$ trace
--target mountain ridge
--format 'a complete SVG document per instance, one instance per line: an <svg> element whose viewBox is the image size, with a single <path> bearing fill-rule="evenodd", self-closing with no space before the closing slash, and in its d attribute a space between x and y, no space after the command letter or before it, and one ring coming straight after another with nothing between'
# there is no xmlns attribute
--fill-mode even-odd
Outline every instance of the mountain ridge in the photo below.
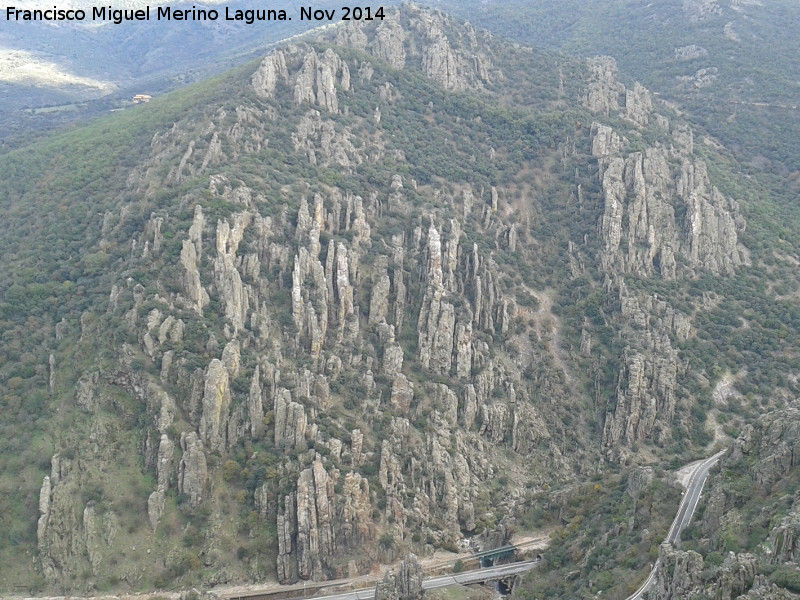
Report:
<svg viewBox="0 0 800 600"><path fill-rule="evenodd" d="M642 462L662 464L733 437L731 428L794 391L796 382L769 379L795 358L774 347L758 359L741 353L784 327L787 344L797 339L794 302L781 301L790 318L766 315L749 291L764 285L765 239L750 234L749 198L720 191L716 179L733 178L721 155L639 84L623 84L612 60L579 61L508 45L436 12L409 5L379 24L341 26L270 54L232 74L1 157L3 211L15 226L3 232L3 339L18 340L3 349L9 431L26 431L33 443L7 435L26 462L7 451L2 477L16 542L2 547L4 586L13 567L44 589L139 589L273 578L280 581L318 580L367 570L410 549L424 554L468 539L476 546L507 540L535 502L549 506L593 481L636 479L634 496L653 499L661 479L626 472ZM712 391L727 369L730 388L741 389L738 411L713 401ZM656 533L640 523L629 530L645 544ZM644 567L645 552L628 566L628 575ZM13 493L18 468L28 489ZM17 547L37 556L23 567ZM712 334L723 326L730 340Z"/></svg>

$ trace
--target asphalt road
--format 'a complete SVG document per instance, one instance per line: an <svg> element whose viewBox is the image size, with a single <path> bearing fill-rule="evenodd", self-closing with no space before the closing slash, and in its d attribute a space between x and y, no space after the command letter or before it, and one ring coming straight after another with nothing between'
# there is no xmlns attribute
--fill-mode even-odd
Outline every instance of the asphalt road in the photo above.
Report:
<svg viewBox="0 0 800 600"><path fill-rule="evenodd" d="M679 543L681 533L690 523L698 503L709 472L727 450L722 450L708 459L698 462L691 474L678 511L665 540L673 544ZM653 584L660 563L657 559L647 580L633 595L629 596L626 600L641 600L642 596Z"/></svg>
<svg viewBox="0 0 800 600"><path fill-rule="evenodd" d="M423 583L423 589L427 590L440 588L459 584L463 585L499 579L528 571L537 565L539 561L525 561L501 566L484 568L452 575L448 575L426 578ZM337 594L317 596L308 600L373 600L375 593L375 586L370 588Z"/></svg>

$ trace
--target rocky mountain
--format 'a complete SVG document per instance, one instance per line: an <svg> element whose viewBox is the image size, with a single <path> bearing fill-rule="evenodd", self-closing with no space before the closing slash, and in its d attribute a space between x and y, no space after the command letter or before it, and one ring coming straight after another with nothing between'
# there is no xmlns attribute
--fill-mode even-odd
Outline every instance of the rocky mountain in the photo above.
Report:
<svg viewBox="0 0 800 600"><path fill-rule="evenodd" d="M271 579L284 583L355 575L408 554L507 540L535 501L562 502L570 490L644 463L665 465L734 437L762 408L781 407L795 391L799 326L794 277L781 278L799 262L789 234L778 247L760 205L724 149L637 83L624 79L611 58L574 60L509 44L437 12L410 5L371 22L347 23L281 47L236 72L0 157L4 260L0 266L4 427L0 486L11 535L0 546L0 586L72 591L133 590ZM417 575L409 562L385 593L392 597ZM633 499L654 480L645 472L633 486ZM626 567L636 573L648 558L642 554Z"/></svg>
<svg viewBox="0 0 800 600"><path fill-rule="evenodd" d="M797 124L800 46L792 28L786 25L800 19L800 5L794 0L761 1L757 0L667 0L655 3L644 0L611 0L603 3L574 0L530 3L511 0L468 1L435 0L430 3L492 31L526 44L582 56L607 55L614 57L624 72L637 79L662 99L675 104L693 123L701 125L732 152L752 177L763 176L776 196L785 195L787 203L797 192L795 172L800 169Z"/></svg>

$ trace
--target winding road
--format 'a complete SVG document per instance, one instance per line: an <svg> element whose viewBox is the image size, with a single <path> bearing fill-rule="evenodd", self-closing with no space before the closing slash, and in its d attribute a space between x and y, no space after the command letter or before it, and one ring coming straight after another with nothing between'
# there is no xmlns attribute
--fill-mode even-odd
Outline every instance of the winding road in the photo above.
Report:
<svg viewBox="0 0 800 600"><path fill-rule="evenodd" d="M681 533L689 524L695 511L710 470L728 449L721 451L709 458L696 463L692 471L676 516L664 541L674 544L679 543ZM644 594L653 584L660 563L657 559L645 583L632 595L625 600L641 600Z"/></svg>

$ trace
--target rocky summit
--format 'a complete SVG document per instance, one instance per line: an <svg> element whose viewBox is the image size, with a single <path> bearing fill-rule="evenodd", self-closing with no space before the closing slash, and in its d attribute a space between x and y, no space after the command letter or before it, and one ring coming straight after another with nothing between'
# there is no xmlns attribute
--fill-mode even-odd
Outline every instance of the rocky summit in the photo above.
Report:
<svg viewBox="0 0 800 600"><path fill-rule="evenodd" d="M573 59L504 42L440 12L409 5L372 21L343 23L275 49L263 58L222 77L0 156L4 259L0 266L3 405L2 496L10 537L0 542L0 589L91 594L272 581L285 584L353 577L409 556L378 585L378 598L420 598L423 560L438 550L489 549L508 543L513 534L544 530L572 551L528 576L570 582L588 594L641 580L657 557L661 565L651 597L674 598L715 589L766 598L789 580L797 552L796 510L763 514L753 538L738 533L750 484L771 491L795 476L793 403L800 332L792 226L782 223L781 242L773 244L768 192L757 199L724 147L639 83L626 79L610 57ZM677 507L679 491L667 471L712 453L714 445L734 448L712 480L707 504L693 549L659 546ZM594 506L614 522L603 530L577 509ZM610 550L626 535L637 550L623 559ZM539 598L542 590L520 582L517 593Z"/></svg>

